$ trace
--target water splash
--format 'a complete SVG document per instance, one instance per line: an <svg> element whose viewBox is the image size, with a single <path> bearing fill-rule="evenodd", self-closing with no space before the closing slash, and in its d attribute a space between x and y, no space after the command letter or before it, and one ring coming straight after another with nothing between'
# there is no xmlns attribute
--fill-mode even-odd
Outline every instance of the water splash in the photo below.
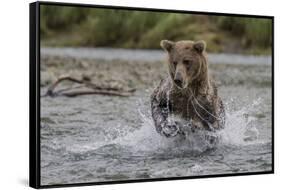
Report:
<svg viewBox="0 0 281 190"><path fill-rule="evenodd" d="M234 101L232 100L227 104L226 105L226 125L225 129L219 132L222 138L222 140L224 144L236 145L245 145L249 144L253 141L258 139L259 133L257 126L253 125L253 122L257 119L249 115L249 113L254 112L254 111L259 104L263 101L259 98L260 99L254 100L252 104L249 104L243 107L239 110L231 110L231 106L230 104Z"/></svg>
<svg viewBox="0 0 281 190"><path fill-rule="evenodd" d="M201 131L203 130L192 132L190 128L186 128L187 136L183 139L182 137L178 136L172 138L168 138L161 136L156 132L153 121L150 114L149 109L143 104L141 100L138 104L139 114L142 120L142 124L140 128L134 132L130 133L123 137L115 140L115 142L119 143L122 145L133 147L135 151L148 151L155 152L156 150L161 152L169 149L173 149L174 151L193 152L201 152L223 145L234 145L236 146L245 145L256 142L259 136L259 132L257 128L253 123L256 119L256 118L249 116L249 113L254 111L257 106L261 103L262 99L256 99L253 103L246 106L238 110L232 110L230 104L226 104L227 109L226 112L226 127L222 130L217 132ZM210 138L217 139L218 142L214 143L210 143ZM172 118L173 121L177 120L176 116Z"/></svg>
<svg viewBox="0 0 281 190"><path fill-rule="evenodd" d="M168 151L171 155L180 154L187 154L185 153L194 154L201 153L207 150L213 149L219 146L225 146L233 145L237 146L246 145L251 143L255 143L258 138L259 132L255 125L251 125L255 119L247 114L252 111L261 103L261 99L257 99L253 103L238 110L231 110L231 103L226 104L226 128L217 132L213 132L200 130L194 132L189 128L185 129L186 137L178 136L170 138L167 138L157 133L148 106L141 100L138 101L136 107L138 108L138 112L142 122L140 127L132 131L129 126L116 126L113 133L107 133L103 141L99 142L94 142L94 144L88 144L82 147L78 145L74 150L72 146L72 151L76 150L80 152L90 151L88 150L94 151L98 149L109 145L121 147L123 149L125 149L135 155L149 155L166 154ZM216 139L216 143L210 143L210 138ZM177 118L173 116L173 120L177 120Z"/></svg>

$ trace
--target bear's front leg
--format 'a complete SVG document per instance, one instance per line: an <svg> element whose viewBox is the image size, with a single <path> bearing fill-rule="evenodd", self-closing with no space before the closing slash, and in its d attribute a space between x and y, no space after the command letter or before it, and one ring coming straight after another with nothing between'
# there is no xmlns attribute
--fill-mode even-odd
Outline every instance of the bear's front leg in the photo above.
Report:
<svg viewBox="0 0 281 190"><path fill-rule="evenodd" d="M169 106L166 98L157 96L155 92L151 97L151 104L152 116L156 129L157 132L162 135L166 137L173 137L180 133L180 128L179 123L171 121L170 122L168 118L169 116L168 109L169 111L168 106Z"/></svg>

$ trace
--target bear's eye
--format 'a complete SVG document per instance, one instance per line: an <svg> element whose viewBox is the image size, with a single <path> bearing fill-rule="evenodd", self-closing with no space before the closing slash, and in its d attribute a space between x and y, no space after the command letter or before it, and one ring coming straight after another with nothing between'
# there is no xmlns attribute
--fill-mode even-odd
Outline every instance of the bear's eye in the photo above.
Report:
<svg viewBox="0 0 281 190"><path fill-rule="evenodd" d="M183 63L188 67L192 66L191 65L191 61L189 60L184 60Z"/></svg>
<svg viewBox="0 0 281 190"><path fill-rule="evenodd" d="M176 66L177 64L176 60L175 62L174 60L173 65Z"/></svg>

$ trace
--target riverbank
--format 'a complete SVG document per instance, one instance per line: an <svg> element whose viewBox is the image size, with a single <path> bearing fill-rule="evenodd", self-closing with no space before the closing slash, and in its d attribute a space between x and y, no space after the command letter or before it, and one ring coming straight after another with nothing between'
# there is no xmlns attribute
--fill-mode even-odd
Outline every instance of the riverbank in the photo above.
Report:
<svg viewBox="0 0 281 190"><path fill-rule="evenodd" d="M165 59L165 54L161 51L153 51L113 49L91 49L77 48L79 49L65 48L61 49L55 48L42 48L41 53L41 86L43 87L52 83L59 77L63 75L67 75L78 78L90 78L91 82L101 85L105 84L113 87L134 88L144 88L156 86L161 79L167 76L167 63ZM226 54L209 54L209 63L210 72L219 85L242 85L251 86L249 85L260 86L271 85L271 56L249 56Z"/></svg>

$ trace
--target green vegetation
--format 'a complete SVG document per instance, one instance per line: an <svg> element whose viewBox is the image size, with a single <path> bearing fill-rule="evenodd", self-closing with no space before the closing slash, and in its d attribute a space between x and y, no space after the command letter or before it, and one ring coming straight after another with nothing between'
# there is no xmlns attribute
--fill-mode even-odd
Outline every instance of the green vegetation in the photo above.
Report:
<svg viewBox="0 0 281 190"><path fill-rule="evenodd" d="M42 44L48 46L95 46L127 48L159 48L159 43L161 39L178 40L186 39L195 40L204 39L208 44L208 51L217 52L253 53L260 54L271 53L272 35L271 37L272 22L270 19L252 18L213 16L154 12L140 11L135 11L72 7L50 6L41 6L41 13L40 28Z"/></svg>

